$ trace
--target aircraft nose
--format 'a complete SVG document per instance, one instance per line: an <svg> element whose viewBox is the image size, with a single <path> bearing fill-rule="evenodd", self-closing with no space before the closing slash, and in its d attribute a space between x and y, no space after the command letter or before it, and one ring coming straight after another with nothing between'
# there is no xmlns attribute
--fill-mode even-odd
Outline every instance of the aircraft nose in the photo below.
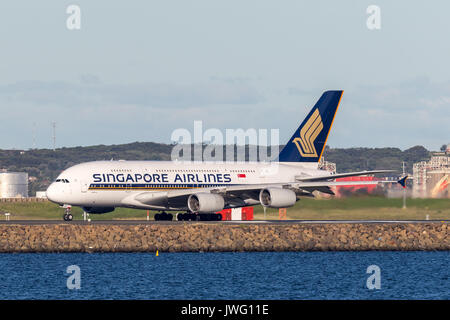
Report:
<svg viewBox="0 0 450 320"><path fill-rule="evenodd" d="M59 202L58 200L59 196L58 198L59 191L58 193L57 187L54 182L48 188L46 191L46 193L47 199L53 202Z"/></svg>

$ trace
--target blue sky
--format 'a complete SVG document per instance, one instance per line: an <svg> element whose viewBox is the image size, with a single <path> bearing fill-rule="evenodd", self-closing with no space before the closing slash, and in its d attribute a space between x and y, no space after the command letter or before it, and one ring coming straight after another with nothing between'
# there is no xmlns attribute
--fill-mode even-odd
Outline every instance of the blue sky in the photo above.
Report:
<svg viewBox="0 0 450 320"><path fill-rule="evenodd" d="M203 128L232 128L279 129L281 144L287 140L324 90L341 88L345 91L328 143L331 147L398 147L404 149L418 144L435 151L450 140L450 44L448 40L450 3L446 1L433 1L433 6L421 1L279 1L270 0L238 1L234 0L136 1L19 1L2 1L0 5L0 111L0 148L32 148L34 139L37 148L52 148L52 121L57 123L57 146L116 144L138 141L170 142L171 131L178 128L192 129L194 120L203 120ZM66 26L66 7L76 3L81 9L81 29L69 31ZM373 3L381 8L381 30L368 30L366 8Z"/></svg>

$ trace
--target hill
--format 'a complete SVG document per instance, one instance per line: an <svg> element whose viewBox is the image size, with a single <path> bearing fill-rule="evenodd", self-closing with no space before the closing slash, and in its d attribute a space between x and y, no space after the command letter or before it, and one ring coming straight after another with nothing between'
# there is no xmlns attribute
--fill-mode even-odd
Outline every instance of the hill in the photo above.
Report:
<svg viewBox="0 0 450 320"><path fill-rule="evenodd" d="M45 190L48 186L59 174L63 170L73 165L86 161L119 159L128 160L170 160L173 145L148 142L135 142L133 143L107 146L103 145L83 147L59 148L54 151L47 149L19 150L0 150L0 169L11 171L28 172L30 179L29 194L34 195L37 190ZM337 172L381 169L391 169L400 170L402 161L406 161L408 172L412 172L413 163L431 158L430 152L420 145L403 151L397 148L326 148L324 154L325 160L337 163ZM241 153L243 148L239 148ZM244 149L248 150L248 146Z"/></svg>
<svg viewBox="0 0 450 320"><path fill-rule="evenodd" d="M430 151L421 146L415 146L403 151L397 148L358 148L334 149L327 146L323 155L326 160L336 163L338 172L357 171L365 170L386 169L401 170L403 161L406 161L406 171L412 173L413 164L417 162L430 159L431 155Z"/></svg>

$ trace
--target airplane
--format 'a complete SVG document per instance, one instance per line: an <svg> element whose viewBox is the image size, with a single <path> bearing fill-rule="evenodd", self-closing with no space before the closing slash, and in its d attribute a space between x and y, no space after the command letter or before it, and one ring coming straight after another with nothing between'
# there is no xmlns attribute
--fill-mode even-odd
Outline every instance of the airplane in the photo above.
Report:
<svg viewBox="0 0 450 320"><path fill-rule="evenodd" d="M380 181L333 181L337 178L392 172L392 170L365 171L335 174L319 169L318 165L322 155L343 94L343 90L325 91L278 155L277 162L225 162L221 163L207 162L149 161L97 161L82 163L64 170L48 188L46 194L49 200L66 208L63 219L70 222L73 218L70 212L71 205L82 207L85 213L101 214L113 211L116 207L122 207L160 211L155 216L155 220L173 220L174 215L165 211L182 211L175 215L177 221L195 220L206 221L221 220L222 216L216 212L226 208L234 208L258 205L271 208L284 208L293 206L301 197L314 197L315 191L333 195L332 186L346 185L376 184ZM402 186L405 180L398 181Z"/></svg>

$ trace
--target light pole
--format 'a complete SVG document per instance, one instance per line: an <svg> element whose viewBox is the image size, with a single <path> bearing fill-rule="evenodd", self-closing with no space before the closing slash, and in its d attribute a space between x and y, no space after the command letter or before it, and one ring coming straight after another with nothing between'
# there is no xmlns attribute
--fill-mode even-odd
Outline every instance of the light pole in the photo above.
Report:
<svg viewBox="0 0 450 320"><path fill-rule="evenodd" d="M402 209L406 209L406 179L405 182L405 187L403 189L403 205ZM405 177L406 172L405 171L405 163L403 160L402 164L403 172L403 176L401 177Z"/></svg>

